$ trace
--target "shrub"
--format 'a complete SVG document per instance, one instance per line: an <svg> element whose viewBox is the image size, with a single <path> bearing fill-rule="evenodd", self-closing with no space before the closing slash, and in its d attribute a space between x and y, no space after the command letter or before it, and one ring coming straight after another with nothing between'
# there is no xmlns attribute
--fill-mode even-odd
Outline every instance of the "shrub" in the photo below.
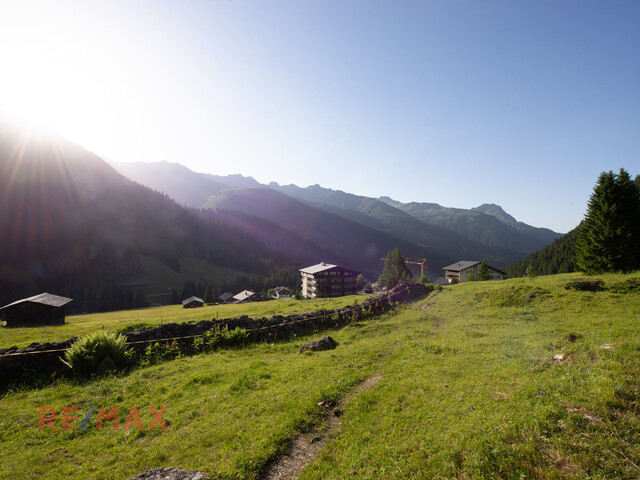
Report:
<svg viewBox="0 0 640 480"><path fill-rule="evenodd" d="M248 338L248 333L243 329L238 327L233 330L229 331L228 328L220 329L212 329L207 331L200 337L196 339L193 344L193 347L196 352L203 352L212 351L221 347L235 347L245 344Z"/></svg>
<svg viewBox="0 0 640 480"><path fill-rule="evenodd" d="M586 279L577 279L577 280L569 282L565 285L565 289L569 290L582 291L600 291L604 289L602 280Z"/></svg>
<svg viewBox="0 0 640 480"><path fill-rule="evenodd" d="M625 281L612 284L609 289L612 293L621 294L627 294L640 292L640 276L635 278L630 278Z"/></svg>
<svg viewBox="0 0 640 480"><path fill-rule="evenodd" d="M117 370L126 367L129 363L129 357L126 346L126 337L112 332L97 331L81 337L66 350L63 362L71 368L74 375L83 376L88 376L95 373L100 363L108 356L113 362Z"/></svg>
<svg viewBox="0 0 640 480"><path fill-rule="evenodd" d="M146 366L155 364L162 360L178 358L181 356L181 351L175 339L171 344L157 342L150 344L145 348L143 357L140 362L141 366Z"/></svg>

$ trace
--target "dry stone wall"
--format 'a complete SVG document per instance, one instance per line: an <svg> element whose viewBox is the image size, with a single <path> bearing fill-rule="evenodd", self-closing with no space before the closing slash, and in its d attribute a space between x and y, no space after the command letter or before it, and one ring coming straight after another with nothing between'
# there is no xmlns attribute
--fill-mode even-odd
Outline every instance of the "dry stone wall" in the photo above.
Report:
<svg viewBox="0 0 640 480"><path fill-rule="evenodd" d="M268 318L251 318L247 316L193 323L171 323L149 328L123 333L127 338L128 346L141 353L150 343L177 341L181 347L188 347L195 339L211 329L227 329L232 330L238 327L245 329L252 340L286 338L309 331L337 327L382 314L398 303L406 302L423 296L432 291L421 284L400 284L392 290L358 304L334 310L327 310L286 316L278 315ZM14 347L0 350L0 389L20 380L32 378L50 378L64 373L68 368L62 361L65 351L78 337L74 337L65 341L39 344L35 343L21 349Z"/></svg>

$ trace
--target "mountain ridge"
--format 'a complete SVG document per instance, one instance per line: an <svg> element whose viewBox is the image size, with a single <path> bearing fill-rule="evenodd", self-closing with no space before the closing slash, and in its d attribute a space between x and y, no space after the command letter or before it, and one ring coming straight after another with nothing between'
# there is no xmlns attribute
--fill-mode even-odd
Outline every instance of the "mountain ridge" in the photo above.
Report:
<svg viewBox="0 0 640 480"><path fill-rule="evenodd" d="M499 206L492 204L484 204L474 209L454 209L434 203L417 203L403 204L388 197L371 198L322 187L318 184L302 187L293 184L281 185L276 182L261 184L251 177L237 175L228 177L205 174L197 174L212 178L221 185L227 182L228 188L268 188L285 194L309 206L341 217L366 227L383 232L435 252L439 256L454 261L460 258L486 258L488 262L497 266L505 266L553 241L561 235L548 229L540 229L519 222ZM142 169L137 172L136 181L144 181L145 171L163 167L160 163L154 162L142 165ZM194 201L191 206L201 209L204 205ZM164 191L171 196L173 186L169 185ZM226 189L218 189L210 191L214 196ZM250 207L246 204L245 213L249 213Z"/></svg>

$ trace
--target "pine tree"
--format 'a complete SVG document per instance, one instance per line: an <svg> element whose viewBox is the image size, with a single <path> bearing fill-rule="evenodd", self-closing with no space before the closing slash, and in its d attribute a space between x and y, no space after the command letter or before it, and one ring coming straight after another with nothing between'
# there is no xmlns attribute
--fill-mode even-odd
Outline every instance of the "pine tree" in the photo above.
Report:
<svg viewBox="0 0 640 480"><path fill-rule="evenodd" d="M411 281L413 277L407 266L403 257L398 248L396 248L388 252L385 262L383 272L377 281L380 285L392 288L402 281Z"/></svg>
<svg viewBox="0 0 640 480"><path fill-rule="evenodd" d="M212 283L208 283L204 292L204 296L203 297L204 303L208 304L212 304L215 303L215 292Z"/></svg>
<svg viewBox="0 0 640 480"><path fill-rule="evenodd" d="M586 216L580 227L576 244L576 267L584 272L629 271L640 267L640 192L625 169L621 169L618 176L611 171L601 174L590 198Z"/></svg>
<svg viewBox="0 0 640 480"><path fill-rule="evenodd" d="M485 259L483 259L480 264L478 270L478 280L482 281L486 281L489 280L490 276L488 267Z"/></svg>

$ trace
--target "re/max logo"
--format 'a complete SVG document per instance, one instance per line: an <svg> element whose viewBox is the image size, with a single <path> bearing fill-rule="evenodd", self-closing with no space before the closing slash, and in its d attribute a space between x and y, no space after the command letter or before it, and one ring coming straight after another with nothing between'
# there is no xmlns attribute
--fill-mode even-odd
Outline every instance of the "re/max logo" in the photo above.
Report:
<svg viewBox="0 0 640 480"><path fill-rule="evenodd" d="M47 427L51 430L57 430L58 426L55 424L60 423L61 430L73 430L76 428L81 431L86 429L97 409L96 407L91 406L78 425L77 423L80 417L75 413L79 411L79 406L71 406L63 407L59 416L56 409L52 407L44 406L38 408L39 430L43 430ZM157 427L163 430L168 429L162 417L166 410L166 405L157 410L152 406L147 407L151 415L151 420L146 428L143 422L140 412L137 407L134 406L129 409L126 420L123 426L125 431L135 426L140 430L152 430ZM102 430L103 426L107 427L110 422L114 431L120 430L120 411L119 407L115 406L108 410L101 407L97 413L96 422L96 426L97 430Z"/></svg>

